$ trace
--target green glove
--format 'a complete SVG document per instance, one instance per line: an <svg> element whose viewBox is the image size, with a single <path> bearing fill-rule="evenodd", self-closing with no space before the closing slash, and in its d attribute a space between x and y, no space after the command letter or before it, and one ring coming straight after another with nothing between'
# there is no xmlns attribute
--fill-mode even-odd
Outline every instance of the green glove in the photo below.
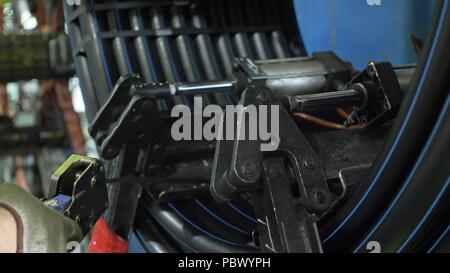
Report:
<svg viewBox="0 0 450 273"><path fill-rule="evenodd" d="M14 215L18 225L18 252L31 253L59 253L68 252L68 242L81 242L82 237L80 228L75 222L43 204L40 200L14 185L8 184L0 184L0 207L5 208Z"/></svg>

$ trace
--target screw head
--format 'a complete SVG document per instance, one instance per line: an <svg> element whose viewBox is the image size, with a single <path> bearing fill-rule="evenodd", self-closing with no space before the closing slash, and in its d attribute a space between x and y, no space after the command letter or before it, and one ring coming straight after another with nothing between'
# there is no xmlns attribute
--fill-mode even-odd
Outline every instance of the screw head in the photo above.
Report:
<svg viewBox="0 0 450 273"><path fill-rule="evenodd" d="M330 202L330 198L327 192L320 188L313 188L310 193L313 206L317 211L321 211L328 208L329 202Z"/></svg>
<svg viewBox="0 0 450 273"><path fill-rule="evenodd" d="M252 183L256 182L256 181L259 176L259 167L257 163L255 161L248 159L249 160L245 160L243 164L241 165L240 172L242 176L245 180L248 180L247 183Z"/></svg>
<svg viewBox="0 0 450 273"><path fill-rule="evenodd" d="M255 177L257 174L258 167L256 163L253 161L249 160L245 160L242 165L241 167L241 171L242 173L245 177L250 179Z"/></svg>
<svg viewBox="0 0 450 273"><path fill-rule="evenodd" d="M312 170L316 169L317 167L317 163L315 159L311 158L308 158L304 160L304 164L307 169Z"/></svg>
<svg viewBox="0 0 450 273"><path fill-rule="evenodd" d="M112 147L108 147L105 152L105 156L104 157L108 159L111 158L115 157L116 156L118 152L116 148Z"/></svg>
<svg viewBox="0 0 450 273"><path fill-rule="evenodd" d="M319 189L316 189L312 191L313 197L318 204L323 204L327 202L327 197L323 190Z"/></svg>

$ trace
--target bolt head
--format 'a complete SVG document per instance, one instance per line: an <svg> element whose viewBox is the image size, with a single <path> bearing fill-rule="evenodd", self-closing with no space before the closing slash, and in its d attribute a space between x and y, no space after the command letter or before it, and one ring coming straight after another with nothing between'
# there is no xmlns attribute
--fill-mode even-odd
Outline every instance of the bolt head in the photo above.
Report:
<svg viewBox="0 0 450 273"><path fill-rule="evenodd" d="M245 174L252 174L256 172L256 165L253 161L247 160L246 159L243 164L241 169L244 175Z"/></svg>
<svg viewBox="0 0 450 273"><path fill-rule="evenodd" d="M317 163L315 159L311 158L307 158L306 160L305 158L304 164L307 169L313 170L317 168Z"/></svg>
<svg viewBox="0 0 450 273"><path fill-rule="evenodd" d="M249 160L245 160L241 167L241 174L246 178L244 179L249 179L251 180L258 176L258 165L253 161Z"/></svg>
<svg viewBox="0 0 450 273"><path fill-rule="evenodd" d="M116 148L112 147L108 147L105 152L105 158L112 158L116 156L118 152Z"/></svg>
<svg viewBox="0 0 450 273"><path fill-rule="evenodd" d="M317 189L313 189L311 193L312 193L312 196L317 204L321 205L326 204L328 200L327 195L323 190L319 189L315 188Z"/></svg>
<svg viewBox="0 0 450 273"><path fill-rule="evenodd" d="M329 208L330 201L330 197L328 193L328 192L323 189L319 188L313 188L310 192L310 197L311 203L313 210L318 211L323 211Z"/></svg>

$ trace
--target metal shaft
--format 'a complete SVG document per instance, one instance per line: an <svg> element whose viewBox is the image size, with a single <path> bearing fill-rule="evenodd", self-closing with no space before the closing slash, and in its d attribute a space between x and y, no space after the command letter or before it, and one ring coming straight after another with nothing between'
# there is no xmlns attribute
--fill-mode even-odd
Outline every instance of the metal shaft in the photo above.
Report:
<svg viewBox="0 0 450 273"><path fill-rule="evenodd" d="M291 112L302 112L315 111L319 110L337 108L341 107L354 106L362 103L364 99L364 95L362 92L354 90L342 90L344 91L329 92L296 96L289 97L289 101L290 107Z"/></svg>
<svg viewBox="0 0 450 273"><path fill-rule="evenodd" d="M176 83L160 84L147 84L140 86L136 88L135 92L149 93L153 94L157 98L165 98L176 95L184 95L188 96L220 93L231 92L235 85L235 82L231 81L204 81L206 82L188 83L184 83L180 82Z"/></svg>
<svg viewBox="0 0 450 273"><path fill-rule="evenodd" d="M356 105L362 103L364 98L362 92L354 90L344 90L342 91L319 93L295 96L284 96L289 102L288 109L292 112L304 112L316 110L336 108ZM235 87L235 82L231 81L215 81L211 82L187 83L155 84L146 84L136 88L136 92L152 93L157 98L165 98L177 95L186 96L199 95L229 92Z"/></svg>

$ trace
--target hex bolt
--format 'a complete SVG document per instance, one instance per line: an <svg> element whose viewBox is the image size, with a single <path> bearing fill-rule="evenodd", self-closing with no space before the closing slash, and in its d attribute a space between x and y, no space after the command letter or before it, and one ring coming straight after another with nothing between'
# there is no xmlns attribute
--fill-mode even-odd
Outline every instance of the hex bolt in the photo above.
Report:
<svg viewBox="0 0 450 273"><path fill-rule="evenodd" d="M304 165L307 169L312 170L316 169L317 167L317 163L315 159L311 158L308 158L304 160Z"/></svg>
<svg viewBox="0 0 450 273"><path fill-rule="evenodd" d="M250 160L245 160L242 165L241 167L241 171L244 176L248 178L253 178L255 175L256 177L257 167L256 163Z"/></svg>
<svg viewBox="0 0 450 273"><path fill-rule="evenodd" d="M324 191L323 189L317 188L313 188L315 189L311 190L311 195L315 203L319 205L320 206L325 205L328 201L328 196Z"/></svg>
<svg viewBox="0 0 450 273"><path fill-rule="evenodd" d="M113 147L109 147L106 149L105 156L107 158L111 158L115 156L117 152L117 149Z"/></svg>

